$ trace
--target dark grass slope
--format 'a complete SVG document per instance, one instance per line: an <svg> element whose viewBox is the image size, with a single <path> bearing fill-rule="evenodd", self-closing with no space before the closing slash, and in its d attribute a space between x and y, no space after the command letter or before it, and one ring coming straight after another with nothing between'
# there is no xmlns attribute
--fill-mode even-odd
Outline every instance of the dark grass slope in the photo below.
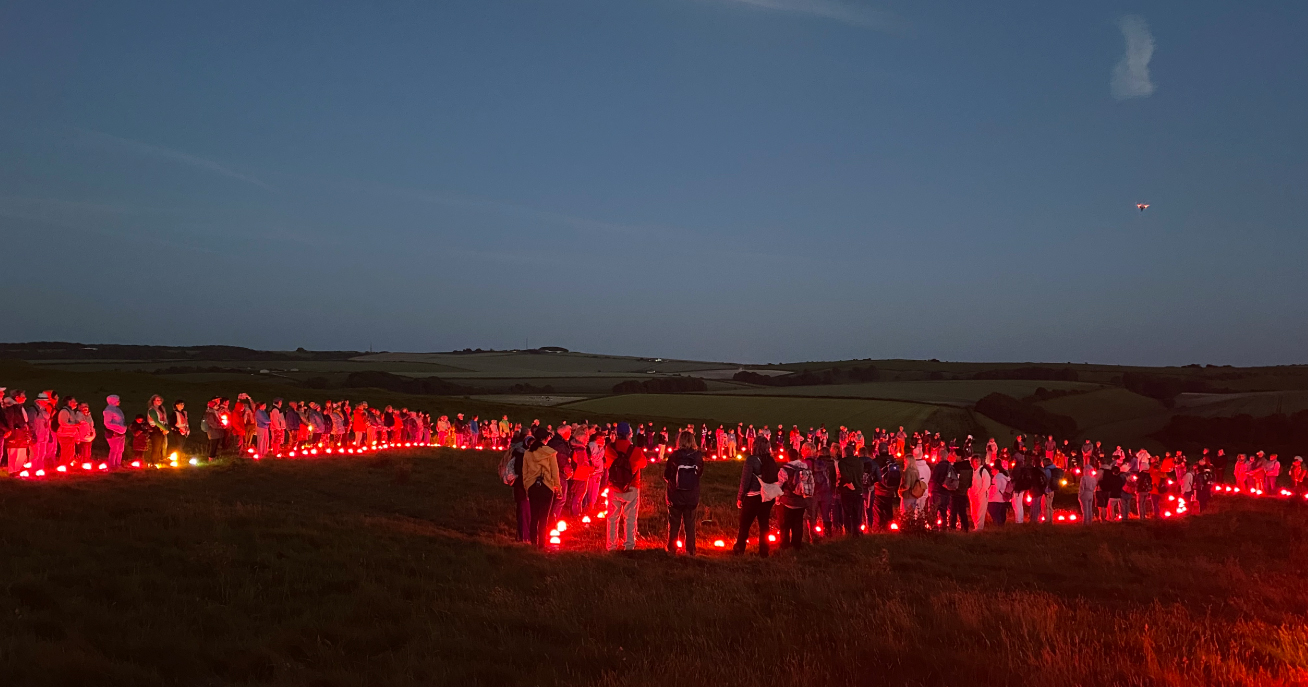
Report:
<svg viewBox="0 0 1308 687"><path fill-rule="evenodd" d="M510 496L494 477L494 454L426 450L371 458L227 463L214 467L90 477L56 484L0 482L0 684L7 685L978 685L1294 685L1308 679L1308 635L1303 575L1308 559L1308 508L1284 502L1227 501L1213 515L1168 524L1074 527L1013 527L976 536L883 536L825 544L792 556L733 558L715 550L699 560L669 559L656 549L617 555L600 554L598 532L572 524L562 552L543 554L511 544ZM733 524L736 463L710 464L705 495L718 522L701 540L702 547ZM663 528L658 466L650 468L641 524L648 546L657 546Z"/></svg>

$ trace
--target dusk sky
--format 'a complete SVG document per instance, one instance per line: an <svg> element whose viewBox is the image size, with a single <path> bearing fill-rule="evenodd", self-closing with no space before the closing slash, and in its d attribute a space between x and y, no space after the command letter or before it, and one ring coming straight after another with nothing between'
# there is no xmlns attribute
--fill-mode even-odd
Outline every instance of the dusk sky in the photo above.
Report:
<svg viewBox="0 0 1308 687"><path fill-rule="evenodd" d="M411 351L556 345L593 352L752 362L860 358L1183 364L1308 364L1308 2L1049 3L822 0L583 0L392 2L39 2L0 3L0 339Z"/></svg>

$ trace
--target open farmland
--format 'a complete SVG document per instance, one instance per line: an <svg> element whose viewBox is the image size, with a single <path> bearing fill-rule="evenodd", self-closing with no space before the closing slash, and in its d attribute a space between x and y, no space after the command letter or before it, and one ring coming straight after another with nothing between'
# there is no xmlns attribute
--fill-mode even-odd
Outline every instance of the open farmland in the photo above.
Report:
<svg viewBox="0 0 1308 687"><path fill-rule="evenodd" d="M990 393L1002 393L1019 399L1033 394L1037 389L1091 391L1102 388L1101 385L1078 382L1013 380L933 380L928 381L878 382L790 387L767 387L721 391L715 393L739 395L838 397L896 400L963 406L969 406Z"/></svg>
<svg viewBox="0 0 1308 687"><path fill-rule="evenodd" d="M797 425L806 429L824 424L829 428L845 426L867 430L877 427L896 428L901 425L910 431L927 428L954 436L973 432L975 427L970 413L964 409L896 401L761 396L685 395L664 395L634 394L594 399L558 406L557 410L575 414L593 412L634 416L690 417L729 425L744 424Z"/></svg>

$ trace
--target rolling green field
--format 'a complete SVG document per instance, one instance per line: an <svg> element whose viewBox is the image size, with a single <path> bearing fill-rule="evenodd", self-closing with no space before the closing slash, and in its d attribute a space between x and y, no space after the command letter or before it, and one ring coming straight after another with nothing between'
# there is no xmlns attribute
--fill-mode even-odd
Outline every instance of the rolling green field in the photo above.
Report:
<svg viewBox="0 0 1308 687"><path fill-rule="evenodd" d="M923 380L925 381L876 382L828 385L784 387L767 387L727 390L715 393L737 395L840 397L910 401L949 405L969 406L990 393L1002 393L1018 398L1029 396L1038 389L1092 391L1103 387L1099 385L1079 382L1010 380Z"/></svg>
<svg viewBox="0 0 1308 687"><path fill-rule="evenodd" d="M761 396L687 395L659 395L637 394L599 398L558 406L557 410L573 414L594 412L639 417L649 415L655 416L700 418L727 425L744 424L797 425L804 429L824 424L830 429L842 426L866 430L904 426L909 432L927 428L954 436L966 435L974 430L971 414L960 408L894 401Z"/></svg>
<svg viewBox="0 0 1308 687"><path fill-rule="evenodd" d="M1308 564L1307 508L1279 501L1218 500L1212 514L1174 522L990 528L979 534L878 535L826 543L766 558L728 556L710 544L733 530L739 463L710 463L702 500L714 522L701 528L699 559L670 558L662 552L665 512L658 465L647 469L640 517L642 551L602 554L599 531L572 523L561 551L542 553L512 543L511 495L495 476L495 455L425 450L362 458L222 463L213 467L89 476L51 484L0 480L0 685L118 685L529 685L583 687L848 685L1223 686L1294 685L1308 679L1308 598L1302 594L1302 572Z"/></svg>

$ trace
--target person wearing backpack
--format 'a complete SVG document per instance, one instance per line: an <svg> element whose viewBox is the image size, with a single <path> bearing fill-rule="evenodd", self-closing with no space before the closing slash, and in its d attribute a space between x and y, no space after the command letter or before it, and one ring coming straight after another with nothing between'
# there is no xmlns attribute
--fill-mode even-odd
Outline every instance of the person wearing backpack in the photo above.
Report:
<svg viewBox="0 0 1308 687"><path fill-rule="evenodd" d="M1028 459L1029 463L1024 470L1026 490L1025 498L1019 497L1026 509L1026 520L1035 523L1041 522L1043 502L1047 485L1047 477L1039 459L1033 456Z"/></svg>
<svg viewBox="0 0 1308 687"><path fill-rule="evenodd" d="M809 502L808 518L810 534L810 541L814 542L824 534L829 536L832 531L832 512L833 490L836 480L835 464L830 458L830 445L824 443L814 456L813 444L809 443L801 447L801 453L809 464L810 469L813 473L815 492L813 498Z"/></svg>
<svg viewBox="0 0 1308 687"><path fill-rule="evenodd" d="M922 507L922 500L927 494L930 469L924 458L924 450L919 440L911 449L911 454L905 458L905 462L901 477L900 502L901 512L906 515L918 513Z"/></svg>
<svg viewBox="0 0 1308 687"><path fill-rule="evenodd" d="M510 447L502 458L500 469L500 477L503 482L511 485L514 497L517 528L517 541L523 543L532 542L532 511L527 489L523 482L523 466L526 441L522 435L514 435Z"/></svg>
<svg viewBox="0 0 1308 687"><path fill-rule="evenodd" d="M837 492L839 496L843 528L846 534L857 537L861 534L862 517L864 494L863 480L864 470L862 459L857 456L857 448L853 442L844 444L843 455L836 463L837 473Z"/></svg>
<svg viewBox="0 0 1308 687"><path fill-rule="evenodd" d="M1046 523L1052 524L1054 520L1053 515L1053 508L1055 496L1062 483L1065 473L1063 469L1055 464L1047 453L1043 461L1043 469L1045 480L1045 491L1043 501L1043 512Z"/></svg>
<svg viewBox="0 0 1308 687"><path fill-rule="evenodd" d="M783 491L778 498L780 509L780 548L784 550L790 548L801 549L804 536L804 518L816 491L814 474L803 456L805 447L811 452L811 444L806 444L790 461L782 465L778 473L778 480Z"/></svg>
<svg viewBox="0 0 1308 687"><path fill-rule="evenodd" d="M555 450L545 444L550 432L544 428L537 428L536 433L532 435L524 449L520 482L527 486L526 492L530 507L530 519L529 538L531 543L538 548L545 548L548 543L551 519L550 510L557 497L561 483Z"/></svg>
<svg viewBox="0 0 1308 687"><path fill-rule="evenodd" d="M744 462L740 484L738 490L737 505L741 512L738 536L732 551L737 555L745 553L750 529L754 522L758 523L760 557L767 557L769 553L770 516L773 503L773 498L765 498L764 483L775 488L779 478L779 467L771 453L770 441L761 432L754 440L753 452Z"/></svg>
<svg viewBox="0 0 1308 687"><path fill-rule="evenodd" d="M641 476L641 470L648 464L645 452L631 441L631 426L626 422L619 422L617 429L617 439L605 449L605 467L608 473L607 484L608 493L607 520L607 549L613 552L619 545L618 537L620 523L625 526L624 535L621 543L626 550L634 550L636 544Z"/></svg>
<svg viewBox="0 0 1308 687"><path fill-rule="evenodd" d="M677 442L678 448L669 456L664 468L665 490L669 522L667 549L669 555L676 555L676 543L683 530L685 534L684 545L687 555L696 556L696 536L695 532L696 514L700 497L700 481L704 468L703 454L698 448L694 433L683 430L678 436Z"/></svg>
<svg viewBox="0 0 1308 687"><path fill-rule="evenodd" d="M951 496L949 514L949 529L960 527L965 532L971 531L972 518L968 493L973 483L974 477L971 464L956 450L952 457L951 467L953 474L953 481L946 480L951 485L950 492Z"/></svg>
<svg viewBox="0 0 1308 687"><path fill-rule="evenodd" d="M898 494L903 482L903 471L898 460L890 454L888 445L883 442L880 446L878 456L874 460L873 472L876 477L873 487L871 528L875 531L886 531L894 518L894 509L899 498Z"/></svg>
<svg viewBox="0 0 1308 687"><path fill-rule="evenodd" d="M929 482L929 490L931 501L928 518L932 523L942 528L947 525L950 505L952 501L952 489L957 483L957 475L953 469L953 463L945 457L937 462L932 470Z"/></svg>

